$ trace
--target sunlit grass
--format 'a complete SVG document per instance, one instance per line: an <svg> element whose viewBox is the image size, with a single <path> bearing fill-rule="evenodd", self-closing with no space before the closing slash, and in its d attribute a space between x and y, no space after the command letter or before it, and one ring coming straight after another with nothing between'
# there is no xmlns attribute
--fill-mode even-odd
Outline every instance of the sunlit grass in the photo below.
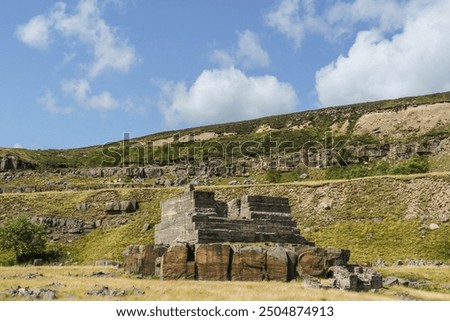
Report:
<svg viewBox="0 0 450 321"><path fill-rule="evenodd" d="M27 287L47 288L57 290L57 300L116 300L139 301L167 301L171 300L180 301L188 300L205 301L300 301L309 300L313 301L334 300L340 301L391 300L411 299L418 300L443 300L450 301L450 293L435 292L398 286L374 292L352 292L334 289L313 289L305 288L301 280L287 283L279 282L240 282L190 281L186 280L172 281L164 281L153 279L140 279L126 274L120 269L88 266L36 267L15 267L0 267L0 300L17 300L21 298L13 298L6 294L1 292L8 288ZM428 278L435 282L448 280L449 267L435 268L412 268L387 269L381 270L386 272L413 273L421 278ZM89 296L86 292L105 285L110 289L125 290L131 286L146 292L141 295L128 295L116 297L104 296ZM100 271L113 274L113 277L97 277L92 274ZM44 275L31 279L25 279L31 273L38 273ZM63 286L51 286L55 282L59 283Z"/></svg>

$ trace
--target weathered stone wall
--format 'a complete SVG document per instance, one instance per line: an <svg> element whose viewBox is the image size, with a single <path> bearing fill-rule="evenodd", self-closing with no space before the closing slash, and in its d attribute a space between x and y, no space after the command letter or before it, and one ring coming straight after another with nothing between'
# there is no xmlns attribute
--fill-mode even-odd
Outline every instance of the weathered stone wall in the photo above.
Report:
<svg viewBox="0 0 450 321"><path fill-rule="evenodd" d="M211 215L218 216L215 207L214 192L209 192L191 191L161 202L161 222L155 226L155 244L170 244L175 241L196 243L198 239L198 232L195 228L192 218L195 215L206 216Z"/></svg>
<svg viewBox="0 0 450 321"><path fill-rule="evenodd" d="M214 200L214 192L190 191L165 201L161 203L161 222L155 226L155 244L171 244L175 242L202 243L229 242L242 242L247 243L266 242L299 244L308 243L300 234L295 221L291 216L289 202L287 198L260 196L246 196L241 199L232 201L227 204Z"/></svg>

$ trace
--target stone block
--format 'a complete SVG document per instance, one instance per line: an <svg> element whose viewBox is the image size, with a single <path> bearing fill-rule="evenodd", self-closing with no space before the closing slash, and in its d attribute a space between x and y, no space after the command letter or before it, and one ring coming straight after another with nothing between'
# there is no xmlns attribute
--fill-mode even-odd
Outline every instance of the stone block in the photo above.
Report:
<svg viewBox="0 0 450 321"><path fill-rule="evenodd" d="M130 273L141 274L144 276L150 276L159 275L159 271L157 271L157 262L159 258L161 258L167 249L167 247L157 245L150 244L146 245L130 245L124 253L125 258L123 263L124 267L124 270Z"/></svg>
<svg viewBox="0 0 450 321"><path fill-rule="evenodd" d="M265 262L266 258L266 254L261 247L255 246L248 246L240 248L234 251L232 264L231 271L231 280L236 281L260 281L265 279L266 275Z"/></svg>
<svg viewBox="0 0 450 321"><path fill-rule="evenodd" d="M301 253L298 258L297 271L300 276L305 274L312 276L323 276L326 272L326 252L322 249L317 248L314 250L312 250Z"/></svg>
<svg viewBox="0 0 450 321"><path fill-rule="evenodd" d="M349 250L337 249L336 248L328 247L326 251L326 258L327 262L326 263L327 267L334 266L346 266L348 261L350 257L350 252Z"/></svg>
<svg viewBox="0 0 450 321"><path fill-rule="evenodd" d="M190 250L187 244L183 243L176 243L168 248L167 252L163 255L161 265L161 278L165 280L172 280L185 279L188 275L188 268L187 264Z"/></svg>
<svg viewBox="0 0 450 321"><path fill-rule="evenodd" d="M229 279L229 273L231 249L230 245L226 244L197 244L195 250L195 259L197 275L197 280L211 280L224 281Z"/></svg>
<svg viewBox="0 0 450 321"><path fill-rule="evenodd" d="M288 257L285 249L281 247L272 247L267 250L266 254L266 258L267 280L285 281L284 282L288 280Z"/></svg>

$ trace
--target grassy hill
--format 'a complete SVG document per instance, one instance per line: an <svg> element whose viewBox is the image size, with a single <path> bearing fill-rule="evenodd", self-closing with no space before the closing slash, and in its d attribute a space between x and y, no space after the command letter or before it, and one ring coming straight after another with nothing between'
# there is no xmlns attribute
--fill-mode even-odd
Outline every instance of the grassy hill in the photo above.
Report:
<svg viewBox="0 0 450 321"><path fill-rule="evenodd" d="M115 216L117 224L99 228L87 234L67 236L64 241L50 241L50 247L61 254L61 260L69 263L90 264L99 259L121 260L123 251L129 244L144 244L153 242L154 225L160 220L159 202L182 192L181 188L174 187L160 188L149 187L155 182L155 177L148 177L136 183L131 175L119 174L108 177L80 174L76 170L108 166L125 166L133 168L149 165L158 166L209 161L216 156L228 159L231 155L234 162L245 161L251 163L246 175L233 177L227 174L210 177L210 185L198 188L216 191L216 198L227 201L246 194L255 194L288 197L302 234L308 239L323 247L332 246L351 249L351 262L367 261L372 262L380 257L391 262L406 258L450 262L450 148L450 97L450 92L437 94L328 108L233 123L221 124L161 133L100 146L63 150L33 150L0 148L0 158L13 158L22 162L30 170L6 171L0 174L0 187L8 191L0 194L0 223L22 213L30 217L68 218L89 221L110 219L104 210L104 203L116 200L137 199L141 205L135 213ZM322 167L272 168L271 162L285 156L293 157L297 151L308 147L310 153L336 145L344 162ZM362 146L378 150L392 145L405 152L393 159L362 160L355 164L355 151ZM10 193L24 186L46 187L32 193ZM76 211L76 205L83 202L95 204L83 212ZM12 254L4 252L0 254L0 263L12 262ZM161 174L163 178L174 179L177 175L172 168ZM264 166L256 169L254 159L259 159ZM418 153L407 151L412 146L419 146ZM239 185L249 178L255 184ZM142 228L144 224L150 224L150 229L145 232ZM238 185L229 186L229 180L236 180ZM428 148L437 152L429 153L420 148ZM304 179L298 179L301 173L309 175ZM289 146L281 147L284 142L292 142ZM239 154L234 154L235 146L239 147ZM430 228L431 224L437 224L438 228ZM118 151L125 154L116 158Z"/></svg>
<svg viewBox="0 0 450 321"><path fill-rule="evenodd" d="M410 97L327 108L273 116L252 120L205 126L158 133L132 139L128 141L111 142L101 145L76 149L54 150L35 150L0 148L0 158L11 155L20 159L38 169L71 168L82 168L125 165L130 166L141 166L151 164L167 165L168 162L181 162L188 158L205 160L215 155L211 148L218 145L229 147L219 156L229 156L237 142L254 142L258 143L239 157L249 157L266 153L264 149L268 133L271 141L280 144L284 142L292 142L291 150L297 150L311 142L330 143L330 133L335 145L344 140L348 145L367 144L378 144L399 141L418 141L432 137L448 137L450 131L449 122L438 123L427 131L417 132L414 124L411 132L398 131L402 136L397 138L391 131L384 135L358 130L358 122L363 115L381 113L385 116L399 113L405 109L450 102L450 92L422 96ZM192 152L188 155L182 152L168 152L162 144L167 143L176 150L183 149ZM118 151L126 157L117 157ZM201 155L198 151L199 147L203 147ZM430 116L434 114L434 110L429 112Z"/></svg>
<svg viewBox="0 0 450 321"><path fill-rule="evenodd" d="M202 188L215 191L217 199L228 200L247 194L253 194L288 197L302 234L308 239L323 247L331 246L350 249L352 253L351 262L367 261L372 262L380 257L391 262L396 260L415 259L450 261L450 227L448 222L442 222L444 215L448 213L450 205L446 200L449 196L450 175L426 175L400 178L388 177L309 183L300 183L248 186L216 186ZM182 192L181 188L135 188L126 189L68 192L49 192L26 194L0 194L0 210L3 219L22 213L31 216L39 215L85 219L101 219L107 217L102 208L93 207L82 213L75 211L75 205L80 202L103 202L116 199L139 199L140 209L135 214L122 214L128 221L123 225L97 229L78 240L64 244L53 244L64 253L64 260L71 263L90 264L99 259L121 259L123 250L130 244L144 244L153 242L154 226L160 219L159 202ZM150 224L150 230L144 232L141 227L146 223ZM440 228L433 230L428 227L434 222ZM324 201L328 203L327 207L323 206ZM4 259L9 257L4 252Z"/></svg>

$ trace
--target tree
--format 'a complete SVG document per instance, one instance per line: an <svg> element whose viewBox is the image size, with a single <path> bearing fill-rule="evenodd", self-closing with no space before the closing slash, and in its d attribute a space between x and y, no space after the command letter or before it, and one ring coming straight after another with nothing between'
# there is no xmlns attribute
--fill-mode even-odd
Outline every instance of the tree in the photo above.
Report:
<svg viewBox="0 0 450 321"><path fill-rule="evenodd" d="M0 227L0 249L8 251L12 251L15 253L17 262L21 262L35 258L44 254L46 245L47 237L46 231L44 226L30 222L27 217L21 215L8 221L3 227Z"/></svg>

